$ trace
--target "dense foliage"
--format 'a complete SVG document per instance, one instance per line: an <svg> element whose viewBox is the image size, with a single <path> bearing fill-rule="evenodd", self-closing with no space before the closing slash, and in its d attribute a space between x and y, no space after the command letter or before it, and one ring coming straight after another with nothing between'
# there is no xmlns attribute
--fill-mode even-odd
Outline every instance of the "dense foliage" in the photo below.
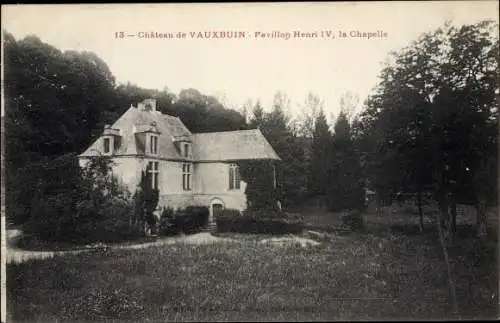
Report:
<svg viewBox="0 0 500 323"><path fill-rule="evenodd" d="M36 193L31 200L29 217L23 227L25 233L43 241L61 241L77 243L100 241L117 241L140 235L140 230L130 226L131 220L135 215L134 204L128 192L120 186L116 179L111 176L110 169L110 161L104 157L91 159L83 169L79 167L77 158L72 155L66 155L38 166L38 169L42 169L50 180L44 181L40 180L35 190Z"/></svg>
<svg viewBox="0 0 500 323"><path fill-rule="evenodd" d="M306 153L307 147L304 143L303 139L294 131L293 124L291 117L287 112L290 104L285 94L279 93L275 95L274 106L270 112L265 111L258 101L252 109L249 124L249 128L259 128L268 141L282 160L276 164L276 180L277 186L275 192L271 180L273 179L272 172L272 163L255 161L243 167L242 178L252 177L253 178L261 177L256 185L268 187L265 199L277 199L285 206L294 206L305 200L307 196L307 168ZM262 177L258 174L259 170L264 174L270 174L266 178ZM269 207L274 208L277 202L273 202ZM251 184L249 190L251 192L253 188ZM255 197L250 193L250 199Z"/></svg>
<svg viewBox="0 0 500 323"><path fill-rule="evenodd" d="M496 203L498 188L498 107L499 45L496 30L498 26L487 21L475 24L458 27L446 25L433 32L424 34L409 46L391 55L387 64L380 74L381 81L375 93L367 102L365 111L361 119L362 147L366 161L366 174L376 190L388 193L403 192L416 193L419 197L428 192L440 203L442 225L448 221L450 207L453 224L456 213L455 208L457 203L475 204L478 211L478 232L484 235L486 206ZM455 231L452 224L448 229Z"/></svg>
<svg viewBox="0 0 500 323"><path fill-rule="evenodd" d="M242 180L246 182L247 184L245 192L247 199L247 207L251 210L258 209L256 210L265 209L278 209L278 202L280 198L278 190L275 185L274 178L276 166L276 161L258 160L256 161L245 161L239 162L239 166Z"/></svg>
<svg viewBox="0 0 500 323"><path fill-rule="evenodd" d="M17 41L10 33L4 33L4 43L5 65L4 76L5 120L5 147L6 183L8 194L6 194L7 214L9 221L13 223L24 223L29 217L31 205L30 201L36 193L38 182L51 182L43 168L54 160L66 154L79 154L101 134L105 124L113 124L130 106L150 97L156 98L160 111L179 117L192 132L235 130L246 128L245 118L238 112L224 108L216 98L204 95L193 89L187 89L180 92L178 96L170 92L166 88L160 91L140 88L132 84L117 84L113 75L104 61L93 53L70 51L63 52L32 35Z"/></svg>
<svg viewBox="0 0 500 323"><path fill-rule="evenodd" d="M181 232L188 233L195 233L208 224L209 211L208 207L202 206L189 206L183 209L175 210L169 208L165 208L162 213L160 225L160 234L167 235L177 234Z"/></svg>
<svg viewBox="0 0 500 323"><path fill-rule="evenodd" d="M252 233L275 234L281 234L300 233L303 229L303 224L299 221L288 219L284 213L279 211L266 209L254 210L248 210L241 213L239 211L229 209L222 213L220 217L216 219L218 233L227 232Z"/></svg>
<svg viewBox="0 0 500 323"><path fill-rule="evenodd" d="M137 220L136 224L140 225L145 223L153 233L156 228L157 222L157 217L152 213L156 210L159 200L159 189L153 187L152 182L152 178L150 170L151 166L148 164L145 170L141 172L141 180L137 189L134 195L135 209L136 218Z"/></svg>
<svg viewBox="0 0 500 323"><path fill-rule="evenodd" d="M355 114L359 99L351 93L345 93L339 103L340 113L328 122L324 112L327 108L317 96L311 94L304 100L304 114L293 119L289 112L291 102L284 93L277 93L272 107L262 107L260 103L245 105L243 114L225 108L217 99L188 88L175 95L166 88L159 90L143 89L131 84L116 84L114 76L103 61L93 53L68 51L62 52L32 36L17 41L7 33L4 38L5 60L5 104L7 210L9 221L16 223L30 222L36 212L68 213L73 204L56 201L74 201L76 193L53 190L55 180L62 175L70 183L77 171L67 167L60 158L69 153L79 153L99 135L104 125L113 122L132 104L148 97L156 97L160 111L179 117L193 132L218 131L259 128L282 160L276 163L261 161L240 163L242 178L248 183L246 191L250 210L289 208L315 203L326 204L330 210L365 210L365 189L375 190L378 204L390 204L395 195L414 198L420 206L421 225L423 197L430 196L439 203L443 225L456 215L456 203L474 204L478 211L478 232L483 234L486 227L486 207L496 203L498 188L498 102L499 48L495 25L487 21L456 27L446 25L422 36L401 50L390 54L374 92L365 102L361 114ZM71 226L63 221L55 226ZM276 174L276 183L272 182L274 170Z"/></svg>

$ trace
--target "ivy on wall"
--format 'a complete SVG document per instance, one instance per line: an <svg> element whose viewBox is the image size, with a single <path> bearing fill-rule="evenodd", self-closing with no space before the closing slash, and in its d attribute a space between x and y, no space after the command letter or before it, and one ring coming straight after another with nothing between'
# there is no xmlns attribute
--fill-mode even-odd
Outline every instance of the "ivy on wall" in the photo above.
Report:
<svg viewBox="0 0 500 323"><path fill-rule="evenodd" d="M249 161L242 161L238 163L242 180L246 182L247 184L245 192L248 203L248 210L267 210L272 209L274 210L278 208L278 201L280 197L279 191L275 185L274 171L275 173L276 162L269 160L253 160Z"/></svg>

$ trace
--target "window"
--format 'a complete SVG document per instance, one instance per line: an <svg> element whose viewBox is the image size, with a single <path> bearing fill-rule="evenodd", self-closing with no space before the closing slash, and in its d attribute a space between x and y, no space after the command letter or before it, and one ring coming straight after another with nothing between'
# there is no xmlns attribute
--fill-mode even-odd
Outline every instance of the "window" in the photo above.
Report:
<svg viewBox="0 0 500 323"><path fill-rule="evenodd" d="M185 157L189 157L189 145L188 143L184 143L183 146L183 156Z"/></svg>
<svg viewBox="0 0 500 323"><path fill-rule="evenodd" d="M236 189L240 189L240 181L241 181L240 177L239 168L236 164L231 164L229 167L229 189L232 190Z"/></svg>
<svg viewBox="0 0 500 323"><path fill-rule="evenodd" d="M273 188L275 188L276 190L277 186L276 170L276 165L273 165Z"/></svg>
<svg viewBox="0 0 500 323"><path fill-rule="evenodd" d="M110 154L111 152L111 138L107 138L109 137L105 138L104 137L103 146L104 154Z"/></svg>
<svg viewBox="0 0 500 323"><path fill-rule="evenodd" d="M159 162L155 161L157 162L149 162L148 165L149 171L149 175L151 180L151 184L153 189L158 189L158 178L159 170L158 165L159 167Z"/></svg>
<svg viewBox="0 0 500 323"><path fill-rule="evenodd" d="M192 190L191 189L191 182L192 168L190 163L184 163L182 166L182 180L183 190L188 191Z"/></svg>
<svg viewBox="0 0 500 323"><path fill-rule="evenodd" d="M156 155L158 151L158 136L154 135L151 135L150 138L150 153L154 155Z"/></svg>

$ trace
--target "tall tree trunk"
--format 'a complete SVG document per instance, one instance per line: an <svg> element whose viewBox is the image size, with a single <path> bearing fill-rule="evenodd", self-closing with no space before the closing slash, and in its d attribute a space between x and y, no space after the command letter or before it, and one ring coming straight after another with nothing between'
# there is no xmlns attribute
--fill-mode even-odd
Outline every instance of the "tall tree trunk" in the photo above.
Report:
<svg viewBox="0 0 500 323"><path fill-rule="evenodd" d="M423 220L422 200L422 193L420 189L419 189L417 193L417 201L419 213L419 222L420 232L423 232L424 221Z"/></svg>
<svg viewBox="0 0 500 323"><path fill-rule="evenodd" d="M455 236L456 232L456 225L457 209L457 205L455 197L452 197L452 199L450 207L451 211L450 214L451 216L450 231L453 237Z"/></svg>
<svg viewBox="0 0 500 323"><path fill-rule="evenodd" d="M442 230L444 242L447 244L449 242L450 230L449 211L448 202L445 194L440 198L439 205L439 225L441 232Z"/></svg>
<svg viewBox="0 0 500 323"><path fill-rule="evenodd" d="M449 231L450 227L449 220L449 210L448 189L446 171L447 170L446 163L443 163L443 168L438 170L436 178L437 180L437 197L439 205L439 219L438 223L443 234L443 239L446 244L449 242Z"/></svg>
<svg viewBox="0 0 500 323"><path fill-rule="evenodd" d="M440 222L438 222L438 228L440 243L442 247L444 258L447 268L447 272L448 280L450 291L450 296L453 307L454 314L457 315L459 314L458 305L456 294L456 289L455 284L453 279L453 275L448 253L445 240L445 236L443 228Z"/></svg>
<svg viewBox="0 0 500 323"><path fill-rule="evenodd" d="M475 172L473 177L475 193L476 193L475 206L477 218L477 236L482 237L486 236L488 227L487 224L487 215L486 210L488 203L488 188L485 184L488 180L488 174L490 174L492 169L490 168L498 167L497 163L492 163L493 160L489 159L483 159L480 164L480 168ZM490 172L487 172L489 168Z"/></svg>
<svg viewBox="0 0 500 323"><path fill-rule="evenodd" d="M482 200L477 201L475 205L477 216L477 235L478 237L482 237L487 235L487 222L486 209L486 205L485 201L481 199Z"/></svg>

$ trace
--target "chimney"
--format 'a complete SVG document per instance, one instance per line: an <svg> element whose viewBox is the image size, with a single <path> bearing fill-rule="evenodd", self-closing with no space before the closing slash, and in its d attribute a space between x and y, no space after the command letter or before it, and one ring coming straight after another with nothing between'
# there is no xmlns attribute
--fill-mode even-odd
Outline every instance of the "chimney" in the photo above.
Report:
<svg viewBox="0 0 500 323"><path fill-rule="evenodd" d="M155 112L156 110L156 100L151 98L144 100L137 105L138 109L142 111L146 111Z"/></svg>

